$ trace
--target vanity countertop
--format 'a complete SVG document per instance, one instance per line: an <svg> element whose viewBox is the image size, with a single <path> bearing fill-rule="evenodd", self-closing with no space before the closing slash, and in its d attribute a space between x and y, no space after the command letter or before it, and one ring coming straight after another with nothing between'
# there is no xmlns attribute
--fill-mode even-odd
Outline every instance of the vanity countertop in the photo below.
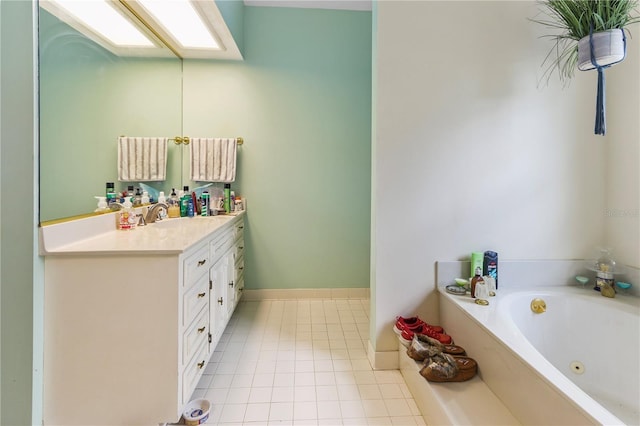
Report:
<svg viewBox="0 0 640 426"><path fill-rule="evenodd" d="M183 252L237 217L246 213L242 211L234 214L202 217L168 219L131 230L125 231L115 229L114 215L108 214L85 219L46 226L40 228L40 254L45 256L56 255L89 255L156 254L178 254Z"/></svg>

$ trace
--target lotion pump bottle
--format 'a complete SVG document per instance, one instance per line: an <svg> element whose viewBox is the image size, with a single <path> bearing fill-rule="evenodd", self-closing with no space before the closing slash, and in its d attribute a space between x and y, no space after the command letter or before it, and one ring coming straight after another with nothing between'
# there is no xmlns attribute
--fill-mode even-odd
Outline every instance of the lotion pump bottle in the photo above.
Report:
<svg viewBox="0 0 640 426"><path fill-rule="evenodd" d="M116 216L117 222L117 228L121 230L130 230L135 229L136 224L136 220L132 204L129 198L125 198L122 210L118 211Z"/></svg>

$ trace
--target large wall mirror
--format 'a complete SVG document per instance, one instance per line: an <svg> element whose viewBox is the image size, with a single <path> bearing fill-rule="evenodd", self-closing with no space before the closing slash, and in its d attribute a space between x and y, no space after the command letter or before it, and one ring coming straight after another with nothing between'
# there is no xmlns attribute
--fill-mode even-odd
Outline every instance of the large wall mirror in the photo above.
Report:
<svg viewBox="0 0 640 426"><path fill-rule="evenodd" d="M40 131L40 223L90 213L96 208L97 200L93 197L104 195L106 182L115 182L118 191L126 187L127 183L117 181L117 137L122 136L141 136L174 137L182 134L182 61L178 58L141 58L116 56L73 29L40 7L39 38ZM159 190L181 186L183 146L168 143L167 181L145 183Z"/></svg>

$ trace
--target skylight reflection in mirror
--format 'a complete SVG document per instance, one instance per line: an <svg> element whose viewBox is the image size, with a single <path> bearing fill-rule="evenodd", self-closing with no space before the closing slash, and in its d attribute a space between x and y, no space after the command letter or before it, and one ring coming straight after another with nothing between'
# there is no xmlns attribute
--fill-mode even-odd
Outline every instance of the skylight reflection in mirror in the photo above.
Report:
<svg viewBox="0 0 640 426"><path fill-rule="evenodd" d="M194 8L190 1L160 0L137 0L154 18L158 22L181 44L183 48L206 49L220 49L220 47L199 15Z"/></svg>

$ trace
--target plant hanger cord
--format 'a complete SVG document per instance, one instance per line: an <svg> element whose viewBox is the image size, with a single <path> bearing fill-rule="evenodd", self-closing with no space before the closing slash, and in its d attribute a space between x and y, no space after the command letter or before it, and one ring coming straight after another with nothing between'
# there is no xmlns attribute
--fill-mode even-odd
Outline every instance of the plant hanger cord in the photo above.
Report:
<svg viewBox="0 0 640 426"><path fill-rule="evenodd" d="M595 127L594 131L596 135L606 135L606 119L605 96L605 79L604 70L612 65L622 61L626 56L626 37L623 29L621 29L623 42L623 58L616 62L603 66L600 65L596 62L593 41L593 25L591 25L589 34L590 56L591 63L597 69L598 75L596 106Z"/></svg>

